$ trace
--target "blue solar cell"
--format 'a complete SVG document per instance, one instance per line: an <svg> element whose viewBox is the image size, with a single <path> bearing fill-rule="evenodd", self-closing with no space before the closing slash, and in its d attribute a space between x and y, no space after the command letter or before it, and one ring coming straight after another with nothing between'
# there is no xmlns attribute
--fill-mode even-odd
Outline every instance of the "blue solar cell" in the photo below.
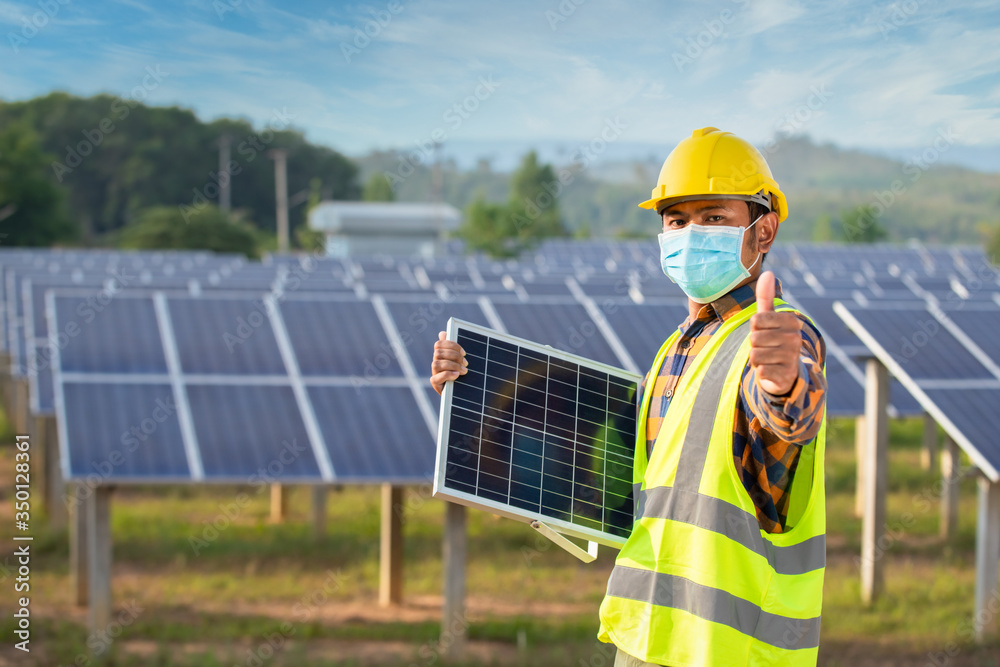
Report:
<svg viewBox="0 0 1000 667"><path fill-rule="evenodd" d="M360 390L353 387L313 387L308 389L337 478L358 481L407 480L415 482L430 482L433 477L435 448L433 438L426 427L411 390L404 387L367 387Z"/></svg>
<svg viewBox="0 0 1000 667"><path fill-rule="evenodd" d="M240 479L255 484L269 475L276 478L320 478L320 473L292 389L284 386L187 385L188 396L206 478Z"/></svg>
<svg viewBox="0 0 1000 667"><path fill-rule="evenodd" d="M969 310L951 310L947 312L948 317L954 321L995 363L1000 364L1000 309L985 310L981 309Z"/></svg>
<svg viewBox="0 0 1000 667"><path fill-rule="evenodd" d="M37 345L35 349L35 362L29 370L30 377L35 389L37 400L37 414L51 414L54 410L53 381L50 356L48 345Z"/></svg>
<svg viewBox="0 0 1000 667"><path fill-rule="evenodd" d="M280 307L302 374L308 376L326 375L339 376L401 376L402 372L385 331L371 303L359 301L337 301L327 300L303 301L290 299L283 302Z"/></svg>
<svg viewBox="0 0 1000 667"><path fill-rule="evenodd" d="M929 399L942 410L951 422L957 427L996 470L1000 470L1000 443L996 436L1000 431L1000 412L997 408L1000 404L1000 389L944 389L924 391Z"/></svg>
<svg viewBox="0 0 1000 667"><path fill-rule="evenodd" d="M446 330L448 318L453 317L485 326L489 325L478 304L457 302L445 303L438 301L429 303L422 301L389 301L387 305L403 341L407 348L418 374L430 376L434 345L438 338L438 332Z"/></svg>
<svg viewBox="0 0 1000 667"><path fill-rule="evenodd" d="M639 285L641 293L646 297L673 297L686 300L686 296L679 286L662 275L647 275L646 279Z"/></svg>
<svg viewBox="0 0 1000 667"><path fill-rule="evenodd" d="M169 298L168 302L182 369L187 374L285 374L286 370L265 307L259 300L247 299L193 298Z"/></svg>
<svg viewBox="0 0 1000 667"><path fill-rule="evenodd" d="M560 296L571 297L571 293L564 281L557 281L555 282L522 282L521 284L526 292L531 296Z"/></svg>
<svg viewBox="0 0 1000 667"><path fill-rule="evenodd" d="M901 416L914 416L922 414L925 412L923 408L915 398L906 389L897 379L891 377L889 389L889 404L896 409L897 413Z"/></svg>
<svg viewBox="0 0 1000 667"><path fill-rule="evenodd" d="M621 364L583 306L577 304L495 303L495 308L510 334L617 367Z"/></svg>
<svg viewBox="0 0 1000 667"><path fill-rule="evenodd" d="M913 379L945 379L992 378L991 373L977 360L924 308L864 308L849 306L850 311L859 322Z"/></svg>
<svg viewBox="0 0 1000 667"><path fill-rule="evenodd" d="M835 357L828 355L826 363L826 373L828 390L827 397L827 413L832 416L857 416L864 413L864 390L861 385Z"/></svg>
<svg viewBox="0 0 1000 667"><path fill-rule="evenodd" d="M437 421L439 421L440 408L442 397L428 384L425 388L429 401L433 409Z"/></svg>
<svg viewBox="0 0 1000 667"><path fill-rule="evenodd" d="M580 287L586 295L594 298L619 297L627 296L629 289L629 283L625 276L622 277L610 279L606 278L597 278L584 282L580 282Z"/></svg>
<svg viewBox="0 0 1000 667"><path fill-rule="evenodd" d="M798 307L813 320L816 325L821 329L825 337L840 347L857 348L863 348L864 346L860 339L847 326L833 310L834 298L815 296L801 296L797 291L789 296L789 301Z"/></svg>
<svg viewBox="0 0 1000 667"><path fill-rule="evenodd" d="M167 384L103 384L67 382L63 384L70 477L82 479L94 474L102 481L113 481L118 478L161 479L188 479L189 472L171 387Z"/></svg>
<svg viewBox="0 0 1000 667"><path fill-rule="evenodd" d="M666 305L649 305L621 304L606 308L605 313L610 324L643 373L651 367L656 354L666 339L672 334L688 315L687 306L678 304Z"/></svg>
<svg viewBox="0 0 1000 667"><path fill-rule="evenodd" d="M59 337L62 372L164 373L167 369L152 299L115 298L108 305L90 304L78 297L56 296L57 331L53 333Z"/></svg>

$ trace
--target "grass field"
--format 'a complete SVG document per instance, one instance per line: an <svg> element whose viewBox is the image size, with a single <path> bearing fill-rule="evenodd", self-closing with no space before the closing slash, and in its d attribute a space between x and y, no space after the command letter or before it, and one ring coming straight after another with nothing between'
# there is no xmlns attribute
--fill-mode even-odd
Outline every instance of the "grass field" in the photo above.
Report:
<svg viewBox="0 0 1000 667"><path fill-rule="evenodd" d="M379 510L378 488L349 488L329 494L327 536L314 539L307 520L309 493L303 488L291 490L289 519L279 526L268 523L269 495L249 486L120 488L112 503L114 619L107 636L87 636L85 610L71 603L67 536L46 531L37 515L32 570L32 653L13 650L13 579L0 571L1 664L245 666L280 665L612 665L613 651L595 642L597 611L615 553L605 549L597 562L586 566L539 538L526 525L470 511L466 653L443 661L439 644L443 504L429 498L429 488L409 489L405 544L405 604L385 610L377 606ZM820 664L831 666L1000 666L1000 642L977 647L967 643L974 585L975 485L970 479L963 483L960 527L954 544L947 548L938 537L937 477L919 469L920 419L894 421L891 427L891 469L887 524L895 537L886 553L886 594L870 609L861 605L858 566L860 521L853 517L854 471L853 420L831 421L827 467L829 545ZM13 551L11 483L3 482L0 509L1 555ZM0 476L13 481L13 447L0 446ZM228 523L218 520L241 491L251 498ZM14 439L2 421L5 444ZM205 530L215 520L223 530Z"/></svg>

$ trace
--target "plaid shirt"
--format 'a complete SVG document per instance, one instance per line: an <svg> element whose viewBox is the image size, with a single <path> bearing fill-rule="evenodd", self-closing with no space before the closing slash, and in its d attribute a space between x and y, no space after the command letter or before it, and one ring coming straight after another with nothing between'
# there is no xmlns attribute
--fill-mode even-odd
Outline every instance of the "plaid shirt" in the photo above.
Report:
<svg viewBox="0 0 1000 667"><path fill-rule="evenodd" d="M756 373L748 363L742 374L741 389L735 410L733 434L733 450L735 466L754 505L761 528L766 532L777 533L785 528L788 498L785 492L791 482L801 448L815 438L821 425L825 404L826 382L822 372L826 353L824 341L815 327L800 314L803 321L799 376L788 395L776 396L762 390L756 382ZM654 385L647 421L647 455L651 453L677 383L694 358L726 319L754 303L756 281L736 289L713 302L702 306L696 318L688 317L680 326L681 335L666 355ZM638 398L640 407L649 376L648 372ZM776 280L776 296L781 296L781 284Z"/></svg>

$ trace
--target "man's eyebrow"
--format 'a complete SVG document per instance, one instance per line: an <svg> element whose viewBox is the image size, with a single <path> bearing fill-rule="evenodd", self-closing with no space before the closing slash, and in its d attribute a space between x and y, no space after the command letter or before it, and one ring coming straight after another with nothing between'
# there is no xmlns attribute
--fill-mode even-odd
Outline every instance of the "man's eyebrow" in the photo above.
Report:
<svg viewBox="0 0 1000 667"><path fill-rule="evenodd" d="M695 213L702 213L711 210L717 210L719 209L727 211L731 210L728 206L722 205L710 205L702 207L696 210ZM672 206L661 212L661 215L669 214L674 213L682 213L679 211L675 211Z"/></svg>

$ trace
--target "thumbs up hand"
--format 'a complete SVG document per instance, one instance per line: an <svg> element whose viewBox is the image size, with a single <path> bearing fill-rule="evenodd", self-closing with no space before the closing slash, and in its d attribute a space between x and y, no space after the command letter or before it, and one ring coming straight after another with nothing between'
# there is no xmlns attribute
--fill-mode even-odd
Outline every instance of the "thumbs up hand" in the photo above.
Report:
<svg viewBox="0 0 1000 667"><path fill-rule="evenodd" d="M757 312L751 318L751 331L750 338L751 348L749 361L756 374L758 385L765 391L773 395L784 395L791 391L798 376L799 368L799 359L802 341L800 332L803 321L792 312L774 312L775 278L772 271L761 273L756 286Z"/></svg>

